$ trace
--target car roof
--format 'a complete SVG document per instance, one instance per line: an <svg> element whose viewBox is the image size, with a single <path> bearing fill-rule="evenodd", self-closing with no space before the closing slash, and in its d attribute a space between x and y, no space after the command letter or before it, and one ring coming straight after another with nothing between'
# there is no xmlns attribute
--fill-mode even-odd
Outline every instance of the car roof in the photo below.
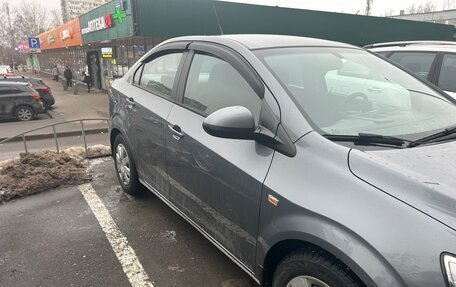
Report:
<svg viewBox="0 0 456 287"><path fill-rule="evenodd" d="M232 35L208 36L185 36L171 39L165 42L186 41L200 41L217 43L221 44L225 44L228 42L236 42L241 44L250 50L271 48L288 47L297 47L304 46L319 47L323 46L328 47L360 48L358 47L343 43L320 39L294 36L258 34L234 34Z"/></svg>
<svg viewBox="0 0 456 287"><path fill-rule="evenodd" d="M0 81L0 85L2 86L11 85L16 85L25 86L30 84L27 82L22 82L6 81Z"/></svg>
<svg viewBox="0 0 456 287"><path fill-rule="evenodd" d="M30 80L41 80L39 79L26 76L21 76L15 75L13 76L6 76L0 77L1 80L13 79L15 80L17 79L21 80L19 79Z"/></svg>
<svg viewBox="0 0 456 287"><path fill-rule="evenodd" d="M406 51L425 51L448 52L456 52L456 42L444 41L403 41L399 42L390 42L373 44L363 47L376 52L383 51L399 51L397 50Z"/></svg>

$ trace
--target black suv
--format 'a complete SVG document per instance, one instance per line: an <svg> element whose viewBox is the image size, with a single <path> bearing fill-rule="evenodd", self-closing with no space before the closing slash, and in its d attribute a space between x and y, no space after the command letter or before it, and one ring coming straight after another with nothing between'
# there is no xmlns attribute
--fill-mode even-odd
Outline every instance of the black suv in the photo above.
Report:
<svg viewBox="0 0 456 287"><path fill-rule="evenodd" d="M25 121L32 120L37 114L45 112L45 108L40 100L40 96L30 83L0 81L0 118L15 118L21 121Z"/></svg>
<svg viewBox="0 0 456 287"><path fill-rule="evenodd" d="M25 76L3 76L5 77L0 77L0 81L19 82L26 82L31 84L33 88L34 89L39 93L41 101L42 101L44 106L46 109L50 107L55 104L55 100L51 92L51 90L49 86L45 84L45 83L42 79L29 77Z"/></svg>

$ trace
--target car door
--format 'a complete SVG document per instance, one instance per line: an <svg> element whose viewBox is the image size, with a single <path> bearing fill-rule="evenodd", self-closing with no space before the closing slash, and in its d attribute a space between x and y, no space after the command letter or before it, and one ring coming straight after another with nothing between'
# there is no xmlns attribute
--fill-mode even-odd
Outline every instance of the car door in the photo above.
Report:
<svg viewBox="0 0 456 287"><path fill-rule="evenodd" d="M456 54L452 53L443 53L441 61L440 66L437 67L436 71L435 80L437 84L440 88L446 92L456 100Z"/></svg>
<svg viewBox="0 0 456 287"><path fill-rule="evenodd" d="M168 196L168 181L166 169L165 154L165 137L166 119L171 110L175 96L175 87L177 83L176 79L184 52L184 45L182 44L172 46L164 47L149 57L138 67L133 79L131 94L132 96L131 100L132 129L134 132L136 160L138 171L141 179L148 185L166 197Z"/></svg>
<svg viewBox="0 0 456 287"><path fill-rule="evenodd" d="M438 52L422 51L399 51L391 54L389 58L393 61L399 64L405 68L413 72L419 76L431 82L432 82L432 75L433 69L436 63Z"/></svg>
<svg viewBox="0 0 456 287"><path fill-rule="evenodd" d="M252 88L252 72L248 66L233 52L205 44L192 43L189 48L196 49L188 56L179 86L178 94L182 97L181 102L173 107L169 115L166 136L166 154L170 188L170 200L176 206L211 240L223 248L222 250L238 259L246 269L253 270L257 240L258 222L262 185L272 158L273 150L252 140L239 140L218 138L208 135L201 126L206 116L221 108L238 105L247 107L253 114L258 124L264 91Z"/></svg>
<svg viewBox="0 0 456 287"><path fill-rule="evenodd" d="M5 116L13 116L14 112L14 108L16 100L17 97L15 93L13 93L11 88L7 86L0 86L0 115Z"/></svg>

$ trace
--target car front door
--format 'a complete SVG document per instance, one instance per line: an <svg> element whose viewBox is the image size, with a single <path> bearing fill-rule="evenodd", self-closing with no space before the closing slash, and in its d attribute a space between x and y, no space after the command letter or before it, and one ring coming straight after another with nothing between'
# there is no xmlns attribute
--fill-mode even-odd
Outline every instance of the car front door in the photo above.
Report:
<svg viewBox="0 0 456 287"><path fill-rule="evenodd" d="M257 238L259 213L262 185L272 159L273 150L252 140L223 139L211 136L203 130L202 124L206 116L219 109L230 106L244 106L250 110L258 123L263 102L264 91L252 88L252 79L245 76L251 73L234 52L212 47L208 44L190 44L192 51L187 59L179 86L179 93L183 99L173 107L168 118L168 126L166 134L166 152L170 191L170 200L211 240L229 255L233 256L248 270L253 270Z"/></svg>
<svg viewBox="0 0 456 287"><path fill-rule="evenodd" d="M134 75L132 85L131 112L132 128L135 136L134 151L137 161L137 168L141 179L150 187L154 189L167 198L168 196L168 181L166 169L165 154L165 131L167 128L166 119L172 108L175 95L175 89L177 76L184 53L184 45L180 44L179 46L166 47L153 54L140 65Z"/></svg>

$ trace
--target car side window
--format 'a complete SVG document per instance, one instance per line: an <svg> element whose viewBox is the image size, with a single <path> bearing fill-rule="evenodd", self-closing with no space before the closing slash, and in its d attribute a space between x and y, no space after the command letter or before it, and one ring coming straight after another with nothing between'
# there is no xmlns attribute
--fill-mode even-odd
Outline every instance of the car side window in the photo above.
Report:
<svg viewBox="0 0 456 287"><path fill-rule="evenodd" d="M423 52L396 52L391 55L390 59L395 62L408 69L425 79L428 77L432 65L436 57L437 53Z"/></svg>
<svg viewBox="0 0 456 287"><path fill-rule="evenodd" d="M387 51L377 51L379 52L376 51L375 53L384 57L385 57L391 52Z"/></svg>
<svg viewBox="0 0 456 287"><path fill-rule="evenodd" d="M11 89L8 87L0 87L0 95L6 95L11 94Z"/></svg>
<svg viewBox="0 0 456 287"><path fill-rule="evenodd" d="M440 71L438 85L441 89L452 92L456 92L456 55L454 54L445 54L443 59L442 66Z"/></svg>
<svg viewBox="0 0 456 287"><path fill-rule="evenodd" d="M157 94L162 95L167 97L171 97L171 93L176 75L182 56L182 51L177 53L172 53L161 56L150 61L144 64L143 70L139 85L145 89Z"/></svg>
<svg viewBox="0 0 456 287"><path fill-rule="evenodd" d="M138 69L135 72L133 79L133 83L139 85L139 81L140 81L141 74L143 67L143 65L140 65Z"/></svg>
<svg viewBox="0 0 456 287"><path fill-rule="evenodd" d="M213 112L225 107L234 106L243 106L251 111L257 123L259 118L261 107L261 99L237 70L227 62L217 57L211 55L196 53L193 59L189 73L185 90L184 99L184 105L185 105L205 115L209 115Z"/></svg>

